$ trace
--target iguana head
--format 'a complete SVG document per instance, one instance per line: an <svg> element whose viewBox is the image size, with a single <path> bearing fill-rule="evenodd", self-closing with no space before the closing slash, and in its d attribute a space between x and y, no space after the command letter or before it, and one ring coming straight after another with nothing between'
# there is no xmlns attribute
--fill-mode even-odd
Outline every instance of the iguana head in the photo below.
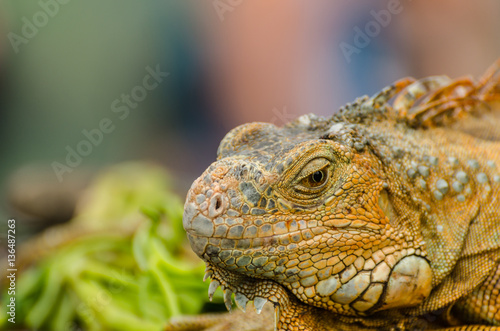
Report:
<svg viewBox="0 0 500 331"><path fill-rule="evenodd" d="M499 247L494 238L482 244L484 226L473 226L482 204L487 205L492 193L490 182L500 183L500 175L492 173L497 155L488 142L497 138L497 122L483 109L500 99L500 59L486 73L478 83L466 78L453 81L445 76L428 77L420 80L403 79L384 89L372 98L362 97L342 108L340 112L328 119L306 115L282 127L261 123L252 123L233 129L221 142L217 160L193 183L186 200L183 222L193 249L207 264L206 277L211 277L209 297L220 285L223 289L226 304L230 309L233 292L237 305L243 308L252 299L258 312L266 301L271 301L277 309L277 325L282 329L318 329L333 318L347 325L339 329L355 330L358 322L376 329L403 316L386 318L390 314L421 315L450 305L459 297L472 291L477 282L457 279L456 268L461 269L469 256L482 257L481 267L465 273L474 279L482 279L496 262L483 253ZM475 136L486 140L479 154L468 150ZM419 305L412 309L389 309ZM369 319L361 318L376 312Z"/></svg>
<svg viewBox="0 0 500 331"><path fill-rule="evenodd" d="M389 180L382 161L370 148L364 123L368 117L385 117L384 112L371 111L370 115L364 114L362 104L368 100L362 99L341 114L328 119L306 115L283 127L261 123L253 123L240 126L229 132L220 144L217 160L193 183L186 200L183 222L193 249L207 264L208 274L215 280L211 292L219 285L228 290L226 297L230 302L231 292L236 292L236 302L242 306L249 300L265 298L280 306L286 304L284 297L292 295L304 303L346 315L365 315L378 310L415 305L421 302L430 292L432 275L422 240L411 226L401 221L401 215L389 198L390 188L398 184Z"/></svg>

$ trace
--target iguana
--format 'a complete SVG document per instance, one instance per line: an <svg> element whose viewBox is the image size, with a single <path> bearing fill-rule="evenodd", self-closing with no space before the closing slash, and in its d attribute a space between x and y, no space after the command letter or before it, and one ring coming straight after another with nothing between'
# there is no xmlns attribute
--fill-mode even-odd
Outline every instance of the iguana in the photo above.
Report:
<svg viewBox="0 0 500 331"><path fill-rule="evenodd" d="M500 59L486 73L477 83L470 78L452 80L445 76L433 76L418 80L404 78L371 97L364 96L345 106L329 119L307 114L282 127L264 123L245 124L230 131L221 142L216 160L192 185L187 195L183 223L194 252L207 263L206 278L211 277L209 296L220 286L223 290L226 306L231 310L233 293L236 304L244 310L250 300L259 312L267 301L264 317L257 319L241 314L200 317L171 324L166 329L252 330L500 330L500 102Z"/></svg>

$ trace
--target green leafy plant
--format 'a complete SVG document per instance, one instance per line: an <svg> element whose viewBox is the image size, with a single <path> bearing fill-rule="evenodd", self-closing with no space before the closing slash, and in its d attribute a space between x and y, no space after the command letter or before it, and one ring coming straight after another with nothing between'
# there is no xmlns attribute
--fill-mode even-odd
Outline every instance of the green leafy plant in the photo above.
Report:
<svg viewBox="0 0 500 331"><path fill-rule="evenodd" d="M84 197L78 213L70 223L52 234L62 233L69 237L21 274L16 284L16 325L23 325L29 328L60 331L77 330L161 330L169 318L180 315L199 313L207 300L207 284L201 282L204 272L203 263L195 258L186 246L185 234L182 228L182 206L177 196L169 190L168 178L162 169L149 165L133 163L115 167L99 178ZM6 315L0 317L0 327L7 327L9 323ZM32 243L33 249L37 249L37 243Z"/></svg>

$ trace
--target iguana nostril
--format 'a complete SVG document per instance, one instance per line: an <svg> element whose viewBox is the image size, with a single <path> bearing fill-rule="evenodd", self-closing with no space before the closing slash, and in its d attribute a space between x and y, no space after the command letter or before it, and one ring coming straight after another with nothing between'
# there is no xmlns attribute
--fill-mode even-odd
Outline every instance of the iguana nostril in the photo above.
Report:
<svg viewBox="0 0 500 331"><path fill-rule="evenodd" d="M227 204L225 195L224 195L220 193L216 193L211 197L210 201L209 210L209 217L213 218L218 216L224 213Z"/></svg>

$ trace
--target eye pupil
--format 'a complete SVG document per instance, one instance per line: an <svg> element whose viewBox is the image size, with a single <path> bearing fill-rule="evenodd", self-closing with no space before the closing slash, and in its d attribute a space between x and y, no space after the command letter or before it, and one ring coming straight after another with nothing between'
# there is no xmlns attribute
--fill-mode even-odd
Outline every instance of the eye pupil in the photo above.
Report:
<svg viewBox="0 0 500 331"><path fill-rule="evenodd" d="M312 178L313 182L318 183L319 183L323 180L324 176L324 175L323 171L317 171L312 174Z"/></svg>

